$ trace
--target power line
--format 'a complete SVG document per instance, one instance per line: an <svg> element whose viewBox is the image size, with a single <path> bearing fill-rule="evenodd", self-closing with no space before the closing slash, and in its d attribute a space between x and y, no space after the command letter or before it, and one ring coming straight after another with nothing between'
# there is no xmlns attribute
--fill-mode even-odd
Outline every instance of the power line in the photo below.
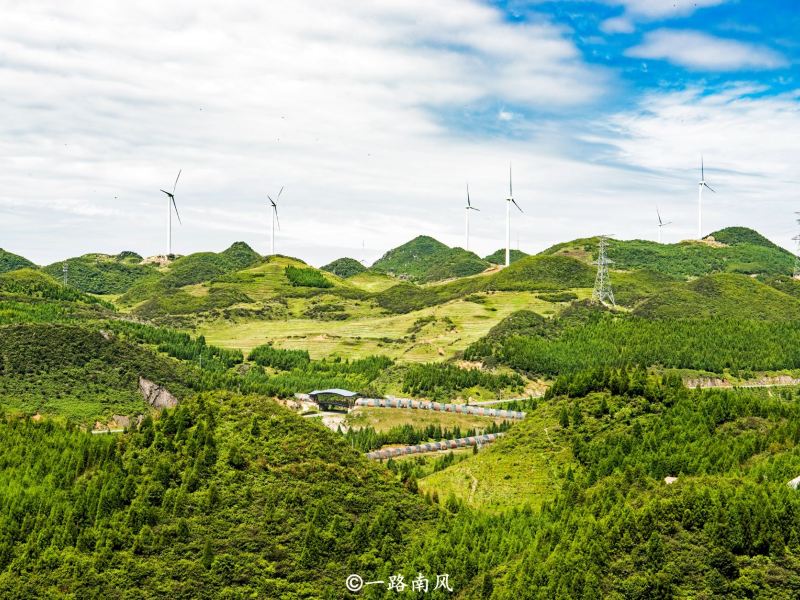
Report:
<svg viewBox="0 0 800 600"><path fill-rule="evenodd" d="M591 300L605 305L609 304L613 307L616 307L615 301L608 271L608 265L615 262L607 258L606 252L608 245L608 236L600 236L598 254L598 259L593 263L598 266L596 278Z"/></svg>

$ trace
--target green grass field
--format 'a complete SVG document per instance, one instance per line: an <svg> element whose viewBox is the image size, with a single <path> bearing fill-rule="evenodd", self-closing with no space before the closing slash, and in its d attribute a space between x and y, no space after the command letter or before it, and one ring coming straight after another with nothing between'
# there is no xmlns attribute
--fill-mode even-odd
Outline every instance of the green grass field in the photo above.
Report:
<svg viewBox="0 0 800 600"><path fill-rule="evenodd" d="M496 419L487 417L411 409L396 409L359 407L347 415L346 422L349 427L356 428L372 427L379 432L383 432L400 425L409 424L422 428L431 425L439 425L443 428L451 429L457 426L464 430L472 429L481 430L493 422L500 424L504 419Z"/></svg>
<svg viewBox="0 0 800 600"><path fill-rule="evenodd" d="M351 318L341 321L322 321L299 317L315 302L325 303L325 297L290 299L288 303L290 317L282 320L218 320L199 324L196 333L204 335L210 344L247 351L269 341L282 348L307 349L313 358L338 355L356 358L376 354L382 354L404 361L426 361L447 359L487 333L492 326L513 312L522 309L532 310L544 315L553 315L558 309L558 304L542 300L530 292L495 292L477 295L482 302L475 302L462 299L400 315L383 315L366 301L343 300L337 297L334 301L342 305ZM435 318L413 333L416 323ZM590 290L577 290L578 297L586 297Z"/></svg>
<svg viewBox="0 0 800 600"><path fill-rule="evenodd" d="M444 470L425 477L418 482L422 492L437 492L440 498L447 498L451 493L470 506L497 512L526 504L536 507L555 496L564 470L572 460L569 443L562 435L562 430L555 415L542 407L529 414L525 420L515 425L499 440L485 447L477 454Z"/></svg>

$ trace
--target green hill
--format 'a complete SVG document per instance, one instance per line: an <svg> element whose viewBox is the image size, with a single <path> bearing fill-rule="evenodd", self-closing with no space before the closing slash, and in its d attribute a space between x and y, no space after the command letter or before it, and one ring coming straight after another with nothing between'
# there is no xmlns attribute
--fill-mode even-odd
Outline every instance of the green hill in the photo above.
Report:
<svg viewBox="0 0 800 600"><path fill-rule="evenodd" d="M35 268L34 263L23 257L4 250L0 247L0 274L22 268Z"/></svg>
<svg viewBox="0 0 800 600"><path fill-rule="evenodd" d="M367 270L365 266L355 259L345 257L336 260L322 267L321 270L332 273L342 278L348 278L361 273Z"/></svg>
<svg viewBox="0 0 800 600"><path fill-rule="evenodd" d="M192 377L187 369L174 360L162 358L141 347L100 331L74 325L28 324L0 326L0 408L31 414L35 413L59 415L85 422L98 418L108 418L113 414L129 415L148 412L148 407L138 389L139 376L166 386L170 391L179 396L187 393Z"/></svg>
<svg viewBox="0 0 800 600"><path fill-rule="evenodd" d="M419 236L412 240L388 252L380 259L373 264L371 268L376 271L389 274L418 283L425 283L478 274L490 265L473 253L459 248L451 248L429 236Z"/></svg>
<svg viewBox="0 0 800 600"><path fill-rule="evenodd" d="M129 596L143 598L343 598L345 578L353 572L371 573L410 543L410 538L434 520L434 511L418 496L398 485L390 473L361 456L336 434L265 399L217 393L194 398L154 419L147 418L136 431L123 435L92 435L50 422L0 418L0 520L2 524L0 576L0 597L9 598Z"/></svg>
<svg viewBox="0 0 800 600"><path fill-rule="evenodd" d="M559 390L529 408L529 418L485 450L419 481L420 490L451 498L446 504L457 509L451 525L394 560L397 569L408 561L438 565L459 582L463 598L689 598L746 597L751 594L777 598L794 596L800 552L795 541L800 529L794 515L800 507L800 495L785 484L800 471L800 454L790 424L800 415L792 393L779 397L764 391L687 391L675 377L663 382L647 380L642 371L633 370L564 379ZM477 570L464 556L483 556ZM669 476L678 478L670 485L664 478Z"/></svg>
<svg viewBox="0 0 800 600"><path fill-rule="evenodd" d="M157 273L156 269L152 266L139 264L141 257L133 252L124 252L115 256L100 254L89 254L54 263L43 268L43 271L58 279L63 278L63 267L66 262L68 269L68 282L70 286L85 292L97 294L119 294L123 293L142 280Z"/></svg>
<svg viewBox="0 0 800 600"><path fill-rule="evenodd" d="M655 293L636 307L635 314L649 318L724 318L784 320L800 319L800 301L795 298L751 277L726 273L702 277L679 286L670 286L663 290Z"/></svg>
<svg viewBox="0 0 800 600"><path fill-rule="evenodd" d="M613 268L624 270L638 270L645 269L671 276L687 278L722 272L775 275L791 274L795 258L791 253L773 244L756 232L747 228L737 227L724 229L712 234L719 244L692 241L675 244L664 244L643 240L610 240L608 255L614 262ZM584 238L556 245L546 250L541 254L570 256L589 263L597 258L598 238Z"/></svg>
<svg viewBox="0 0 800 600"><path fill-rule="evenodd" d="M505 249L501 248L482 259L492 264L505 265ZM510 262L513 263L529 255L526 253L516 249L510 249Z"/></svg>
<svg viewBox="0 0 800 600"><path fill-rule="evenodd" d="M564 256L549 256L537 255L524 258L512 264L490 277L491 282L489 286L493 289L504 290L561 290L570 288L593 287L595 275L595 269L588 265L576 259Z"/></svg>
<svg viewBox="0 0 800 600"><path fill-rule="evenodd" d="M244 242L236 242L222 253L202 252L181 257L170 263L166 269L143 279L126 292L120 299L121 304L129 306L147 300L158 302L161 296L174 294L179 288L208 281L262 263L264 259ZM225 303L212 303L216 306Z"/></svg>

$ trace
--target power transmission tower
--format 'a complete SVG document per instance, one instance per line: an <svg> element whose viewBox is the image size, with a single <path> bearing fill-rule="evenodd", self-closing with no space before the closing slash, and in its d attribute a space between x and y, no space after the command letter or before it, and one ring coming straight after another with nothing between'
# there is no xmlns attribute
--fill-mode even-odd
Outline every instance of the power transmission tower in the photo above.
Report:
<svg viewBox="0 0 800 600"><path fill-rule="evenodd" d="M68 283L68 263L65 261L62 268L63 274L63 283L64 287L67 287Z"/></svg>
<svg viewBox="0 0 800 600"><path fill-rule="evenodd" d="M614 296L610 281L608 270L608 265L614 262L607 258L606 252L608 245L607 236L600 236L598 258L594 263L598 266L594 289L592 295L592 301L610 305L616 307Z"/></svg>
<svg viewBox="0 0 800 600"><path fill-rule="evenodd" d="M792 238L797 243L796 248L794 265L793 276L794 279L800 279L800 234L799 234ZM797 223L800 224L800 219L796 219ZM796 215L800 215L800 212L795 212Z"/></svg>

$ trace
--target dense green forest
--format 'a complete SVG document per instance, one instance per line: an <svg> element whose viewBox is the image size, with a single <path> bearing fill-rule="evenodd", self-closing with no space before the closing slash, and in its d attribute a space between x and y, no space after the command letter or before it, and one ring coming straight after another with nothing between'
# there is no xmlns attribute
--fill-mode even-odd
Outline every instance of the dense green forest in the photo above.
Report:
<svg viewBox="0 0 800 600"><path fill-rule="evenodd" d="M341 598L344 579L351 572L376 570L407 544L410 535L432 519L434 513L421 499L395 483L383 468L367 462L341 438L260 398L208 393L154 419L146 418L136 432L121 436L92 436L73 427L12 417L0 418L0 596L7 598L61 597L64 593L85 598L115 597L138 598L258 597L267 598Z"/></svg>
<svg viewBox="0 0 800 600"><path fill-rule="evenodd" d="M736 373L800 368L800 321L725 317L674 319L651 319L623 313L615 314L588 306L569 309L557 318L548 321L533 313L525 312L514 314L499 324L486 336L468 348L464 357L473 360L480 360L489 365L504 364L532 375L549 376L601 367L620 367L628 365L656 366L699 370L721 373L726 370Z"/></svg>

